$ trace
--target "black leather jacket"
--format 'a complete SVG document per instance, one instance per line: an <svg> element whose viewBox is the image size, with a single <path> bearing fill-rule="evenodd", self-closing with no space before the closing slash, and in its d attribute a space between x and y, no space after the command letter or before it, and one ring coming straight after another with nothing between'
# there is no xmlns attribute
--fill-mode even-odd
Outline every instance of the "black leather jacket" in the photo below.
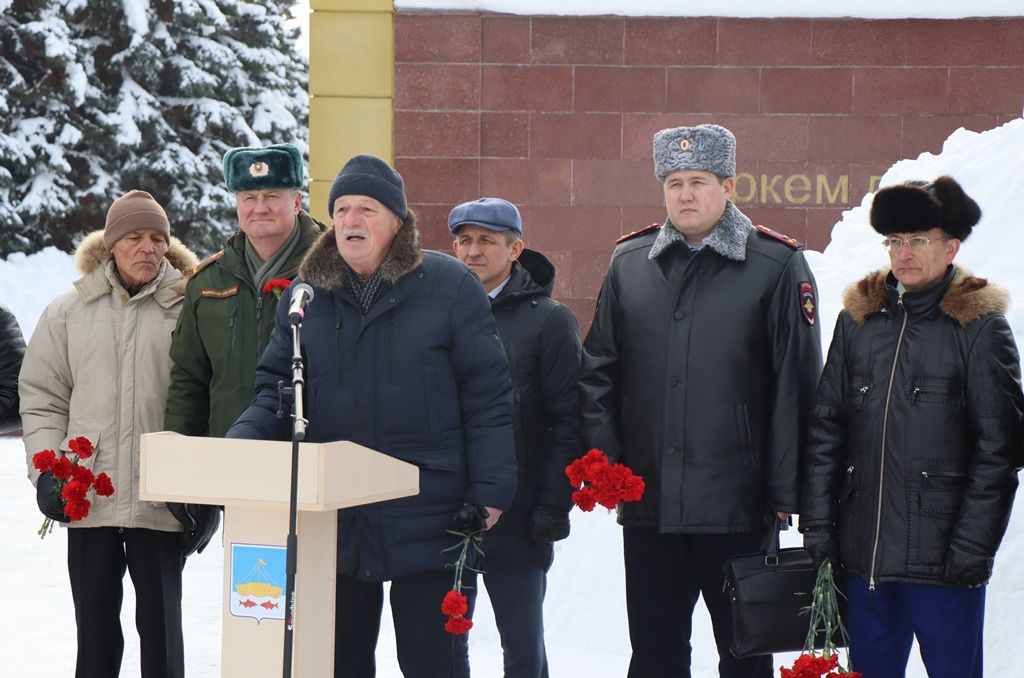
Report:
<svg viewBox="0 0 1024 678"><path fill-rule="evenodd" d="M798 466L803 447L805 426L822 364L813 277L795 240L753 229L748 219L729 202L725 213L701 250L693 254L679 241L649 259L663 229L651 228L622 241L616 248L598 300L594 321L584 345L581 388L584 440L645 478L646 490L643 500L619 506L619 523L629 526L656 526L661 532L732 533L763 529L769 511L797 512L798 504Z"/></svg>
<svg viewBox="0 0 1024 678"><path fill-rule="evenodd" d="M581 351L578 324L570 309L551 298L555 276L554 266L540 253L525 248L514 267L508 283L491 303L499 334L509 360L514 391L514 423L518 472L518 482L512 506L486 535L483 548L489 558L500 558L547 566L551 562L552 544L537 544L529 536L528 520L533 509L540 505L567 511L572 507L571 487L563 469L582 454L577 384Z"/></svg>
<svg viewBox="0 0 1024 678"><path fill-rule="evenodd" d="M18 379L25 349L25 342L15 317L5 306L0 305L0 434L16 429L20 426Z"/></svg>
<svg viewBox="0 0 1024 678"><path fill-rule="evenodd" d="M1017 482L1020 447L1022 403L1018 352L1005 317L1006 292L951 265L943 281L928 289L900 296L888 271L874 272L847 290L821 382L810 430L800 530L838 530L839 558L847 570L875 583L890 581L946 584L945 571L952 547L981 561L993 558L1006 528Z"/></svg>

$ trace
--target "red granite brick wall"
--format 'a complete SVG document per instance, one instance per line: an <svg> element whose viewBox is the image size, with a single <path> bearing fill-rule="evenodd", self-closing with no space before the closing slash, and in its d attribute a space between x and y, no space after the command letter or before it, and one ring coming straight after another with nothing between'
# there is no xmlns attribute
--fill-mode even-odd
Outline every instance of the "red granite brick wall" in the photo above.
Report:
<svg viewBox="0 0 1024 678"><path fill-rule="evenodd" d="M887 168L899 159L941 150L942 141L958 127L981 131L1021 116L1024 105L1024 18L958 21L576 17L526 17L490 14L398 12L395 18L396 46L394 153L412 204L420 215L426 247L450 249L445 217L454 204L483 195L501 196L518 204L523 214L527 246L544 252L558 267L557 297L571 306L586 329L614 241L621 235L664 218L660 185L653 177L651 138L663 127L713 122L729 127L738 138L737 203L752 218L822 250L843 209L857 205Z"/></svg>

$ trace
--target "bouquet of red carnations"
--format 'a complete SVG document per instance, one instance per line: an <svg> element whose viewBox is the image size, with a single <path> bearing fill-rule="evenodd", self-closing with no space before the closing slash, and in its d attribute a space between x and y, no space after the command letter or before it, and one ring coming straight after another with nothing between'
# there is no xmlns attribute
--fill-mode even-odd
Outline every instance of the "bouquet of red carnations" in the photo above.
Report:
<svg viewBox="0 0 1024 678"><path fill-rule="evenodd" d="M576 490L571 497L573 501L582 511L589 512L598 504L610 509L614 508L621 502L639 501L642 497L646 487L643 478L634 474L630 468L622 464L609 464L608 456L599 449L591 449L582 457L572 462L565 470L571 484Z"/></svg>
<svg viewBox="0 0 1024 678"><path fill-rule="evenodd" d="M91 457L95 448L88 438L79 435L68 443L73 454L58 457L53 450L43 450L33 455L33 465L41 473L50 472L57 481L56 489L63 503L63 510L69 521L78 521L88 516L91 502L85 497L91 488L99 496L106 497L113 494L114 488L109 477L106 473L93 474L91 470L80 464L81 460ZM38 532L39 536L43 538L52 531L54 520L47 516Z"/></svg>

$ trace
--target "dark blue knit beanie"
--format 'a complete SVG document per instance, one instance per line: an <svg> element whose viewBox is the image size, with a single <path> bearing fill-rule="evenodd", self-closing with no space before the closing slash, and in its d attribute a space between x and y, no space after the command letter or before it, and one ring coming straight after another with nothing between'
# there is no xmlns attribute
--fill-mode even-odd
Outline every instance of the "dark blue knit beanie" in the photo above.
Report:
<svg viewBox="0 0 1024 678"><path fill-rule="evenodd" d="M333 218L334 206L337 198L347 195L363 195L376 199L397 215L404 221L407 217L408 213L403 179L397 171L381 159L371 155L363 154L351 158L343 167L334 181L329 194L328 212Z"/></svg>

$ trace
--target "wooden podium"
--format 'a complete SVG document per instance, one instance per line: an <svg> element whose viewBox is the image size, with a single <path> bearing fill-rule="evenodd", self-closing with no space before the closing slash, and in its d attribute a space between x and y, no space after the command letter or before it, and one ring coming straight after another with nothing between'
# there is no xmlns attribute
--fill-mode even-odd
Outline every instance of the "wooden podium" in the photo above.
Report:
<svg viewBox="0 0 1024 678"><path fill-rule="evenodd" d="M166 431L141 436L140 500L223 505L224 585L221 677L244 678L280 676L283 659L285 603L285 544L287 539L291 442L239 440L182 436ZM296 678L318 678L333 675L337 541L337 509L418 494L418 467L350 442L300 443L298 485L296 602L292 675Z"/></svg>

